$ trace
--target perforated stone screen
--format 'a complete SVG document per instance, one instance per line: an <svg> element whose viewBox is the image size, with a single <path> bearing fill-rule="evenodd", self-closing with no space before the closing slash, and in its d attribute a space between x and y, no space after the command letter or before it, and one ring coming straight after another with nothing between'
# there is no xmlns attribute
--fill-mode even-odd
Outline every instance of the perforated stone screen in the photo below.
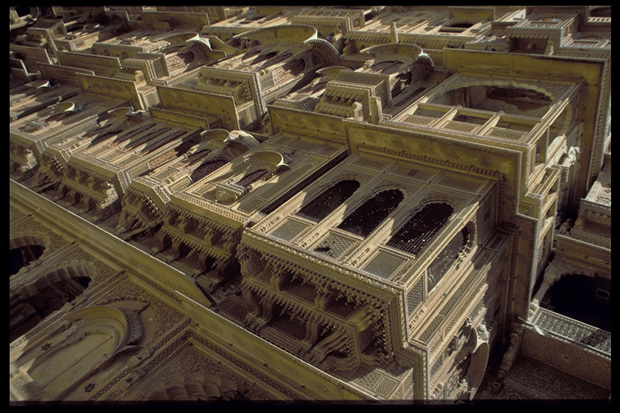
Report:
<svg viewBox="0 0 620 413"><path fill-rule="evenodd" d="M338 234L330 233L322 242L315 247L314 251L327 255L333 258L338 258L356 241Z"/></svg>
<svg viewBox="0 0 620 413"><path fill-rule="evenodd" d="M423 299L424 287L424 279L422 276L411 289L407 294L406 298L408 315L411 314L416 307L421 303Z"/></svg>
<svg viewBox="0 0 620 413"><path fill-rule="evenodd" d="M392 274L405 260L404 258L401 258L391 254L380 251L375 257L371 259L368 263L363 269L365 271L378 276L387 280Z"/></svg>
<svg viewBox="0 0 620 413"><path fill-rule="evenodd" d="M287 241L291 240L304 229L309 225L297 221L291 220L287 220L287 221L271 233L271 235L277 238Z"/></svg>

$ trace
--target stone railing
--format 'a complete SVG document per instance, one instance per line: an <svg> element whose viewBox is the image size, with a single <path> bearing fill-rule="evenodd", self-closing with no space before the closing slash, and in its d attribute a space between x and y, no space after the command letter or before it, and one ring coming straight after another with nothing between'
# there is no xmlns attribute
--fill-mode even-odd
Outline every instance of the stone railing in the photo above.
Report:
<svg viewBox="0 0 620 413"><path fill-rule="evenodd" d="M544 308L539 307L532 319L532 324L539 328L556 336L563 338L579 346L590 350L595 353L602 355L606 357L611 357L611 333L571 318L567 317Z"/></svg>

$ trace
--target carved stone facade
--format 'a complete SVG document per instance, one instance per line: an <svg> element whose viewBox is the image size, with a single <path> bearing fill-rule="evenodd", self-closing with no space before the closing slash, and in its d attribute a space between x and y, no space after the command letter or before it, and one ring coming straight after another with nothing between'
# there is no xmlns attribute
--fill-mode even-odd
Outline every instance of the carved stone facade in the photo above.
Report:
<svg viewBox="0 0 620 413"><path fill-rule="evenodd" d="M10 402L140 402L367 401L455 403L512 398L609 400L611 384L611 52L611 18L603 6L384 6L378 7L219 6L10 7ZM554 376L554 385L537 385L546 374Z"/></svg>

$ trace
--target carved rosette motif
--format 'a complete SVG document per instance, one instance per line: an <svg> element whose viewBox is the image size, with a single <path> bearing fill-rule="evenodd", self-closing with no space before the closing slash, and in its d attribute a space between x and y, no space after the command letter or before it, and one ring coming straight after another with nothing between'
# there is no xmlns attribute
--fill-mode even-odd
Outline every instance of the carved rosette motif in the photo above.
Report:
<svg viewBox="0 0 620 413"><path fill-rule="evenodd" d="M418 143L418 147L421 152L429 153L433 152L433 146L431 142L427 141L421 141Z"/></svg>

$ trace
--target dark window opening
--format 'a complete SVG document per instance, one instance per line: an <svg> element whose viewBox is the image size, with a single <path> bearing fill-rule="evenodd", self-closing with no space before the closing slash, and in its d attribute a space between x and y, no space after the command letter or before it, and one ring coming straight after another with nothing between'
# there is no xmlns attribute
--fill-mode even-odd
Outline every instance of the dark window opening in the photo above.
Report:
<svg viewBox="0 0 620 413"><path fill-rule="evenodd" d="M426 103L455 106L459 105L467 108L486 111L497 112L502 111L509 115L511 114L524 115L534 117L542 117L547 111L552 102L549 96L535 90L514 87L510 87L477 85L450 90L446 93L435 96Z"/></svg>
<svg viewBox="0 0 620 413"><path fill-rule="evenodd" d="M212 150L207 148L203 148L203 149L192 154L188 156L186 160L179 163L177 167L178 168L184 167L190 165L190 166L198 163L201 164L204 157L205 157L212 152Z"/></svg>
<svg viewBox="0 0 620 413"><path fill-rule="evenodd" d="M241 186L246 187L257 181L266 174L267 174L267 170L263 169L260 169L248 174L239 180L237 184Z"/></svg>
<svg viewBox="0 0 620 413"><path fill-rule="evenodd" d="M455 28L462 28L464 29L472 27L474 25L471 23L465 22L461 22L459 23L455 23L448 25L444 26L446 27Z"/></svg>
<svg viewBox="0 0 620 413"><path fill-rule="evenodd" d="M264 62L268 60L277 55L277 52L271 52L264 54L260 55L260 53L251 63L252 65L256 65L256 64ZM248 58L247 56L246 59Z"/></svg>
<svg viewBox="0 0 620 413"><path fill-rule="evenodd" d="M347 155L345 151L333 159L305 178L286 192L275 201L262 210L261 211L262 213L269 214L282 205L300 191L304 189L327 171L331 169L341 162Z"/></svg>
<svg viewBox="0 0 620 413"><path fill-rule="evenodd" d="M433 203L425 206L422 210L417 213L388 241L387 245L405 252L416 255L430 242L433 237L443 226L447 221L453 211L452 206L444 203Z"/></svg>
<svg viewBox="0 0 620 413"><path fill-rule="evenodd" d="M275 315L269 325L290 337L291 337L297 340L303 340L306 334L306 326L296 318L290 316L284 308L280 304L275 304L272 313Z"/></svg>
<svg viewBox="0 0 620 413"><path fill-rule="evenodd" d="M118 136L114 143L119 144L149 129L153 128L157 124L153 123L143 125L139 125L135 128L125 133L121 136ZM98 141L99 137L91 142L91 145L95 145Z"/></svg>
<svg viewBox="0 0 620 413"><path fill-rule="evenodd" d="M147 134L127 144L123 149L125 151L129 151L153 139L171 130L171 127L165 127L158 129Z"/></svg>
<svg viewBox="0 0 620 413"><path fill-rule="evenodd" d="M471 123L481 125L485 124L488 120L488 118L482 118L460 114L458 114L451 120L460 122Z"/></svg>
<svg viewBox="0 0 620 413"><path fill-rule="evenodd" d="M45 248L40 245L28 245L12 249L9 252L9 267L10 275L14 275L22 268L26 266L31 262L36 260L42 255Z"/></svg>
<svg viewBox="0 0 620 413"><path fill-rule="evenodd" d="M185 139L178 145L174 148L176 155L176 157L179 157L183 155L190 149L197 144L193 138L191 139Z"/></svg>
<svg viewBox="0 0 620 413"><path fill-rule="evenodd" d="M194 183L211 173L218 169L227 163L226 161L222 160L213 160L215 161L206 162L201 165L192 172L190 177Z"/></svg>
<svg viewBox="0 0 620 413"><path fill-rule="evenodd" d="M177 54L177 57L181 59L184 63L188 64L192 62L193 61L195 57L193 53L191 52L187 52L185 53L181 53Z"/></svg>
<svg viewBox="0 0 620 413"><path fill-rule="evenodd" d="M431 291L444 276L462 251L469 245L471 237L468 225L456 234L448 244L439 254L427 268L428 284L428 291Z"/></svg>
<svg viewBox="0 0 620 413"><path fill-rule="evenodd" d="M153 142L149 142L140 152L140 154L149 154L162 147L183 135L187 132L183 130L179 130L168 135L158 140L153 140Z"/></svg>
<svg viewBox="0 0 620 413"><path fill-rule="evenodd" d="M593 17L611 17L611 7L601 7L599 8L591 9L590 12L590 16Z"/></svg>
<svg viewBox="0 0 620 413"><path fill-rule="evenodd" d="M89 277L81 276L64 279L56 282L48 286L38 293L30 297L11 304L10 311L10 342L12 342L32 329L41 321L54 312L58 310L67 303L71 302L87 288L91 280Z"/></svg>
<svg viewBox="0 0 620 413"><path fill-rule="evenodd" d="M326 217L351 196L360 186L359 182L352 180L344 180L339 182L325 191L301 209L297 214L301 216L318 222Z"/></svg>
<svg viewBox="0 0 620 413"><path fill-rule="evenodd" d="M74 112L70 111L72 112L62 112L54 115L50 115L46 120L46 122L59 121L73 114Z"/></svg>
<svg viewBox="0 0 620 413"><path fill-rule="evenodd" d="M396 209L404 197L401 191L393 189L383 191L367 201L351 214L340 224L338 228L345 230L364 237L368 236L377 226L383 222L392 211Z"/></svg>
<svg viewBox="0 0 620 413"><path fill-rule="evenodd" d="M456 32L461 33L468 29L472 27L473 25L472 23L464 22L455 22L455 23L443 25L439 30L439 32Z"/></svg>
<svg viewBox="0 0 620 413"><path fill-rule="evenodd" d="M600 277L590 277L578 274L568 274L563 276L550 287L543 299L541 306L555 312L606 331L611 331L611 301L610 297L611 281ZM606 292L608 297L603 297Z"/></svg>
<svg viewBox="0 0 620 413"><path fill-rule="evenodd" d="M411 71L406 73L397 75L394 84L393 84L391 93L393 98L400 94L404 90L411 84L413 77Z"/></svg>
<svg viewBox="0 0 620 413"><path fill-rule="evenodd" d="M26 6L16 6L15 9L19 17L22 17L32 13L30 7Z"/></svg>
<svg viewBox="0 0 620 413"><path fill-rule="evenodd" d="M290 75L295 76L300 75L298 74L304 73L303 72L305 68L305 62L302 60L296 60L288 62L282 66L282 70L289 73Z"/></svg>

